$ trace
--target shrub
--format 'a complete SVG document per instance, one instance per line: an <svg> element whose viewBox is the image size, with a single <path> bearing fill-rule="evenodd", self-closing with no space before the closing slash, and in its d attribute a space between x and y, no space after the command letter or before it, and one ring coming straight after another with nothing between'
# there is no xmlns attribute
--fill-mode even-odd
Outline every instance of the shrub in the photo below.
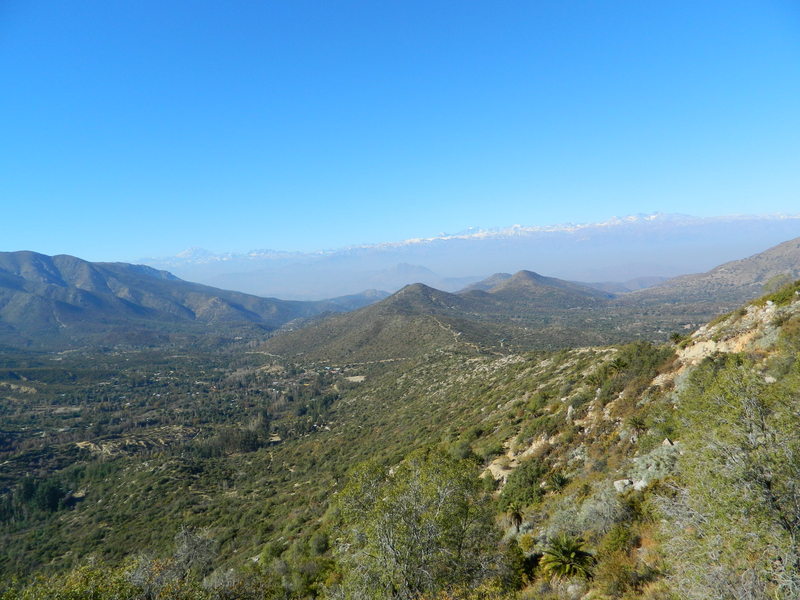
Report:
<svg viewBox="0 0 800 600"><path fill-rule="evenodd" d="M489 513L488 499L480 493L475 464L458 460L424 449L412 453L389 474L376 463L367 463L352 471L348 483L338 498L340 521L337 554L343 573L342 590L347 597L392 598L414 598L425 594L434 595L455 585L471 587L487 580L496 561L496 535Z"/></svg>
<svg viewBox="0 0 800 600"><path fill-rule="evenodd" d="M584 549L583 539L571 537L567 535L559 535L550 540L539 563L542 572L554 579L561 580L573 578L581 578L588 579L592 577L593 569L596 562L594 557Z"/></svg>
<svg viewBox="0 0 800 600"><path fill-rule="evenodd" d="M511 505L526 506L539 501L542 497L544 492L541 486L541 482L547 471L546 465L535 459L529 459L524 461L510 474L501 494L500 503L502 509L506 511Z"/></svg>
<svg viewBox="0 0 800 600"><path fill-rule="evenodd" d="M480 453L481 458L485 461L490 460L497 456L504 454L505 450L502 442L497 441L489 444L488 446L484 447Z"/></svg>
<svg viewBox="0 0 800 600"><path fill-rule="evenodd" d="M525 533L518 538L518 544L520 548L524 553L529 554L533 551L536 541L533 535L529 533Z"/></svg>

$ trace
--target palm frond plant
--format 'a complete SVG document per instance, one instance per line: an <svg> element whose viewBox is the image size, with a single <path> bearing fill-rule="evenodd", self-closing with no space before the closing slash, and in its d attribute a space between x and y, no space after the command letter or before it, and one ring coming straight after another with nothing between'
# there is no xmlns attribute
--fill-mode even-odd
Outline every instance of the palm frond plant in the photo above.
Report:
<svg viewBox="0 0 800 600"><path fill-rule="evenodd" d="M539 564L544 574L549 575L552 579L561 580L576 578L591 579L596 560L593 555L584 549L584 540L566 535L559 535L550 540L544 552Z"/></svg>

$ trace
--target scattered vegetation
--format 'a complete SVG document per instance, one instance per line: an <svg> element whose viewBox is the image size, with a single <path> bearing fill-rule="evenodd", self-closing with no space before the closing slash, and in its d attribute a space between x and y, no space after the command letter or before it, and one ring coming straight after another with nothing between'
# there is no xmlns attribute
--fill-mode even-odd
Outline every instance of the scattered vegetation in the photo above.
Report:
<svg viewBox="0 0 800 600"><path fill-rule="evenodd" d="M775 598L781 600L800 597L800 559L796 556L800 519L800 453L795 400L800 389L800 328L795 304L783 304L781 323L753 320L765 336L747 337L741 354L711 355L695 366L681 361L695 340L660 346L642 341L615 347L507 354L448 347L401 363L341 364L284 361L261 353L176 354L162 350L96 355L5 354L0 359L0 536L0 599L9 600L48 598L180 598L524 600L587 596L598 600ZM721 335L740 335L742 324L720 322Z"/></svg>

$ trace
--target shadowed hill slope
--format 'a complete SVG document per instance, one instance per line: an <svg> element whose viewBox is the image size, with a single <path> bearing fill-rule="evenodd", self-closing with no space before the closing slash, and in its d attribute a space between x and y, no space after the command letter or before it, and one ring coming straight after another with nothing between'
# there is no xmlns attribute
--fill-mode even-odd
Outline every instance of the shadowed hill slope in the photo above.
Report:
<svg viewBox="0 0 800 600"><path fill-rule="evenodd" d="M60 348L86 344L153 343L169 341L174 334L239 333L236 328L244 325L252 332L271 331L294 319L311 317L329 311L341 311L367 304L377 296L351 297L331 301L296 302L262 298L243 293L227 291L183 281L169 273L144 266L121 263L91 263L69 255L47 256L32 251L0 253L0 344L19 347Z"/></svg>

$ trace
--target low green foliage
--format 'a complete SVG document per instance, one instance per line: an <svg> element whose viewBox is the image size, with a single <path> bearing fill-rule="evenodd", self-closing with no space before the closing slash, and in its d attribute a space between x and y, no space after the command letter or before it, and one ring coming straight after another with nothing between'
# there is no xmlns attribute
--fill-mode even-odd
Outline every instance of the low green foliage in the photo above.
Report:
<svg viewBox="0 0 800 600"><path fill-rule="evenodd" d="M589 552L585 550L583 540L565 535L561 535L549 540L538 566L545 575L554 579L591 578L596 560Z"/></svg>
<svg viewBox="0 0 800 600"><path fill-rule="evenodd" d="M408 456L390 473L380 465L369 463L355 470L337 500L341 523L337 531L337 558L343 571L342 590L348 598L385 598L409 600L464 585L476 585L495 576L497 568L497 533L492 527L488 502L479 487L474 466L467 461L458 461L429 449L423 449Z"/></svg>
<svg viewBox="0 0 800 600"><path fill-rule="evenodd" d="M759 306L763 306L768 302L772 302L779 306L784 306L797 299L798 294L800 294L800 280L785 285L776 291L766 295L753 302L754 305Z"/></svg>
<svg viewBox="0 0 800 600"><path fill-rule="evenodd" d="M529 459L524 461L515 469L510 474L507 482L503 488L500 499L500 507L505 510L512 506L528 506L540 500L544 494L543 481L548 469L546 465L535 459Z"/></svg>
<svg viewBox="0 0 800 600"><path fill-rule="evenodd" d="M769 383L755 365L745 357L734 355L708 361L697 371L681 397L679 408L684 424L681 433L683 448L678 461L680 478L675 487L662 501L662 510L671 536L665 545L672 564L672 584L687 598L727 599L734 589L759 597L794 598L800 586L800 563L796 541L800 536L800 437L797 427L796 394L800 387L800 367L798 363L779 381Z"/></svg>

